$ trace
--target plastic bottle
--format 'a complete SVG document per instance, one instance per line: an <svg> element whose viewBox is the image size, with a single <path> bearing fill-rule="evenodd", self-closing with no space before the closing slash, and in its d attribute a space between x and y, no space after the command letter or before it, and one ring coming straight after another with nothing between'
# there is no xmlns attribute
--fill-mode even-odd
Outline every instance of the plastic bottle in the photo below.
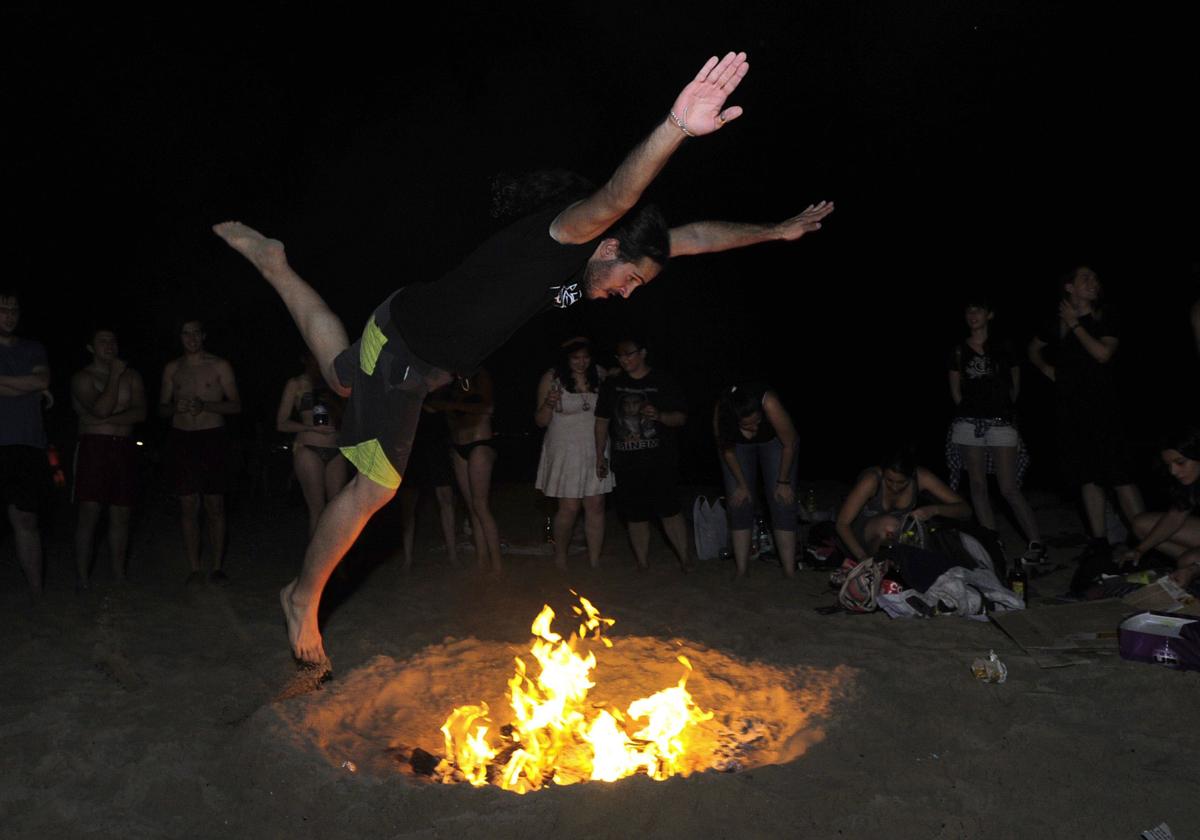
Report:
<svg viewBox="0 0 1200 840"><path fill-rule="evenodd" d="M555 540L553 532L552 519L549 515L545 518L544 535L545 543L551 545L555 545Z"/></svg>

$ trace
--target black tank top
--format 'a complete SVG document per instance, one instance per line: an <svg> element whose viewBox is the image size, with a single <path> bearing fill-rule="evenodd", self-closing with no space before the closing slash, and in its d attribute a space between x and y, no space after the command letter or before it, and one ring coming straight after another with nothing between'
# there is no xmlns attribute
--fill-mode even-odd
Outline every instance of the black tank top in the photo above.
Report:
<svg viewBox="0 0 1200 840"><path fill-rule="evenodd" d="M747 388L756 394L756 400L761 416L761 420L755 434L748 438L741 431L734 417L721 417L718 423L718 429L720 433L720 444L724 447L730 447L739 444L757 444L769 442L777 437L777 433L768 417L763 404L768 387L760 382L736 386L740 388Z"/></svg>

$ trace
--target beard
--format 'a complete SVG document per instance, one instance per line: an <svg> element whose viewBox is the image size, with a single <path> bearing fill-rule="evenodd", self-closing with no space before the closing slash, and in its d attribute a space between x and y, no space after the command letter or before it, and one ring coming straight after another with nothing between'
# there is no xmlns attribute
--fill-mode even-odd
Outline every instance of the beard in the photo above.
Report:
<svg viewBox="0 0 1200 840"><path fill-rule="evenodd" d="M586 264L581 284L586 299L593 299L603 283L612 270L620 261L616 259L606 260L600 260L592 259Z"/></svg>

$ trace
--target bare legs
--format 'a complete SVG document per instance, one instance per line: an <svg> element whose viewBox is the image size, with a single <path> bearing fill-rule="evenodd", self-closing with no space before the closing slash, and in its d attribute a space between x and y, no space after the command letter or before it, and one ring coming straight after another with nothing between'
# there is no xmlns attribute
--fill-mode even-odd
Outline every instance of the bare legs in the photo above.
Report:
<svg viewBox="0 0 1200 840"><path fill-rule="evenodd" d="M185 556L191 572L196 573L201 572L200 551L200 535L198 518L200 505L200 497L197 493L179 497L181 512L181 526L184 542Z"/></svg>
<svg viewBox="0 0 1200 840"><path fill-rule="evenodd" d="M75 537L75 545L78 581L81 588L87 588L90 580L95 530L98 524L103 506L95 502L80 502L78 519ZM119 581L124 580L126 571L126 559L131 511L130 507L109 505L108 541L114 580Z"/></svg>
<svg viewBox="0 0 1200 840"><path fill-rule="evenodd" d="M324 509L306 552L300 577L282 589L279 597L287 620L289 638L295 657L306 662L318 663L326 659L318 626L317 615L321 595L330 575L353 544L372 515L390 501L396 491L384 487L359 474L336 495Z"/></svg>
<svg viewBox="0 0 1200 840"><path fill-rule="evenodd" d="M344 458L339 456L326 463L320 456L304 445L295 445L293 453L294 470L309 512L309 537L314 532L320 516L327 503L347 482L348 465Z"/></svg>
<svg viewBox="0 0 1200 840"><path fill-rule="evenodd" d="M496 456L495 450L488 445L474 446L469 453L469 459L464 459L456 450L452 450L452 460L456 478L470 517L478 564L482 569L490 565L493 572L501 572L502 566L498 528L490 509L490 486L492 469Z"/></svg>
<svg viewBox="0 0 1200 840"><path fill-rule="evenodd" d="M181 528L183 533L185 554L190 569L193 574L201 572L200 532L199 513L202 505L205 513L205 521L214 573L222 570L226 532L226 518L224 496L219 494L192 494L180 497L181 515Z"/></svg>
<svg viewBox="0 0 1200 840"><path fill-rule="evenodd" d="M214 232L250 261L277 292L294 320L306 344L312 352L329 386L342 396L348 396L349 390L340 381L333 370L333 359L350 344L343 324L314 290L296 274L287 262L283 244L266 236L238 222L226 222L214 226Z"/></svg>
<svg viewBox="0 0 1200 840"><path fill-rule="evenodd" d="M589 558L589 564L591 568L599 568L605 533L605 495L596 495L583 498L583 502L585 526L585 536Z"/></svg>
<svg viewBox="0 0 1200 840"><path fill-rule="evenodd" d="M692 571L693 565L690 559L686 527L682 513L660 519L663 531L676 554L681 567L685 571ZM639 568L648 568L648 555L650 527L647 521L637 522L630 521L627 524L630 541Z"/></svg>
<svg viewBox="0 0 1200 840"><path fill-rule="evenodd" d="M589 558L589 565L593 568L599 568L605 529L605 497L601 494L580 499L560 498L553 523L553 532L555 541L554 562L559 569L566 569L569 546L580 509L584 511L585 535Z"/></svg>
<svg viewBox="0 0 1200 840"><path fill-rule="evenodd" d="M308 547L300 577L280 590L280 600L287 621L289 639L294 655L302 661L318 663L326 659L316 618L320 597L331 573L352 545L371 516L394 496L395 490L383 487L360 474L342 488L321 513ZM214 231L255 266L280 296L317 361L330 387L345 397L350 390L340 382L333 368L334 358L350 344L343 325L316 292L295 273L287 263L282 245L237 222L227 222L215 226Z"/></svg>
<svg viewBox="0 0 1200 840"><path fill-rule="evenodd" d="M1095 483L1087 483L1081 486L1081 493L1089 536L1096 538L1105 537L1106 533L1104 516L1105 504L1105 494L1102 486ZM1144 503L1138 487L1132 484L1114 486L1114 489L1120 509L1130 523L1134 523L1138 515L1144 512Z"/></svg>
<svg viewBox="0 0 1200 840"><path fill-rule="evenodd" d="M434 490L439 510L439 519L447 553L448 562L452 568L459 568L455 527L454 495L451 486L435 486ZM404 556L403 571L407 573L411 569L414 553L416 516L420 494L418 488L401 488L400 497L402 528L402 543Z"/></svg>
<svg viewBox="0 0 1200 840"><path fill-rule="evenodd" d="M559 498L556 512L553 522L554 550L554 560L556 567L562 570L566 570L569 544L573 534L575 523L582 506L582 499Z"/></svg>
<svg viewBox="0 0 1200 840"><path fill-rule="evenodd" d="M39 598L43 591L43 561L42 548L36 513L22 511L10 504L8 508L8 516L13 529L16 552L34 598Z"/></svg>
<svg viewBox="0 0 1200 840"><path fill-rule="evenodd" d="M1017 466L1018 448L1014 446L1002 447L960 446L960 451L969 476L972 506L981 525L994 531L996 527L995 517L990 502L986 467L988 454L992 458L998 485L1002 496L1009 505L1026 539L1031 542L1041 542L1040 533L1032 508L1022 493L1017 481Z"/></svg>
<svg viewBox="0 0 1200 840"><path fill-rule="evenodd" d="M649 528L649 523L645 521L639 522L632 521L627 524L630 543L635 555L636 562L638 567L644 569L648 568Z"/></svg>
<svg viewBox="0 0 1200 840"><path fill-rule="evenodd" d="M796 536L795 531L773 529L776 548L786 577L792 577L795 573ZM751 542L751 532L748 528L731 531L731 537L736 567L736 577L741 578L746 576L748 571L748 564Z"/></svg>

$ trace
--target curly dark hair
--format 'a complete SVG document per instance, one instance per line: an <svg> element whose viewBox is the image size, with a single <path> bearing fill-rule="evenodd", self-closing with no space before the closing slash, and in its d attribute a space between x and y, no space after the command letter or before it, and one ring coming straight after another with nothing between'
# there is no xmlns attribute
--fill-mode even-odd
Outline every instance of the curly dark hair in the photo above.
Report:
<svg viewBox="0 0 1200 840"><path fill-rule="evenodd" d="M574 353L585 349L594 356L590 341L584 339L566 343L559 351L555 367L555 374L564 389L573 393L575 392L575 378L570 366L570 358ZM600 382L597 366L593 363L588 366L585 374L590 390L594 393L598 391Z"/></svg>

